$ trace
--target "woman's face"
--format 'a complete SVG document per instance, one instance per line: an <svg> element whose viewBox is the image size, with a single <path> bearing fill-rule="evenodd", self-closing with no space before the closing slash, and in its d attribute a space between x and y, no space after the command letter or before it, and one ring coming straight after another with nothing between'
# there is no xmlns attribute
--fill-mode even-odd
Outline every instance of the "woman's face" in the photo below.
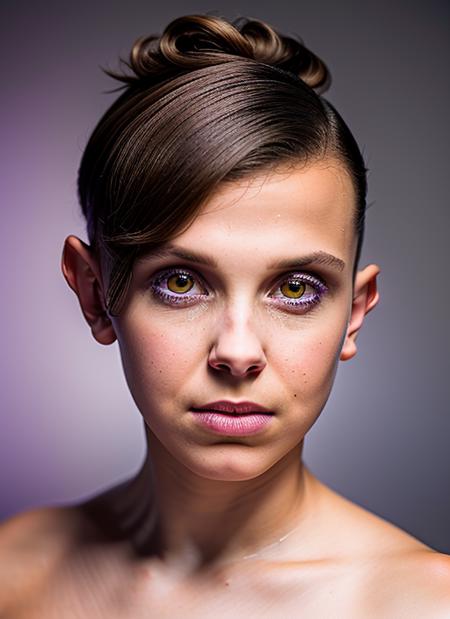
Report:
<svg viewBox="0 0 450 619"><path fill-rule="evenodd" d="M190 227L169 243L166 254L150 255L133 266L133 279L124 310L112 323L120 348L125 375L133 397L146 422L150 434L164 452L199 476L220 480L247 480L264 472L297 447L322 410L330 393L352 309L352 271L357 239L352 224L356 199L351 181L339 163L332 160L224 186L206 203ZM274 412L269 424L255 435L223 436L198 425L190 409L218 400L253 401ZM176 256L175 251L191 254L191 258ZM209 264L192 259L201 254Z"/></svg>

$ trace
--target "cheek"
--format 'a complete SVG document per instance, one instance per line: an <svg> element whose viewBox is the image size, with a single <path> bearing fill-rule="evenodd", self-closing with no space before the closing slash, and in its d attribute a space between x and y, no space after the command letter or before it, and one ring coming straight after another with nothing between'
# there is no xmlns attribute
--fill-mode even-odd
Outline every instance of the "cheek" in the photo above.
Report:
<svg viewBox="0 0 450 619"><path fill-rule="evenodd" d="M194 333L194 327L189 325L181 328L175 324L170 324L170 320L154 320L150 323L135 318L125 322L117 334L125 376L131 392L137 404L141 411L148 409L152 401L157 399L158 403L163 404L164 400L172 401L185 381L199 342L198 334Z"/></svg>
<svg viewBox="0 0 450 619"><path fill-rule="evenodd" d="M187 390L193 393L199 385L203 387L206 376L206 361L212 325L204 316L198 315L195 320L185 320L181 322L169 311L160 316L153 316L151 320L137 312L125 318L116 328L125 376L131 393L139 409L144 416L154 409L171 410L175 404L182 402ZM263 373L263 383L273 389L283 401L300 412L305 419L313 418L320 413L328 397L334 378L345 333L345 304L316 316L290 316L276 312L264 315L260 338L266 349L268 365Z"/></svg>
<svg viewBox="0 0 450 619"><path fill-rule="evenodd" d="M287 390L286 396L290 403L294 402L304 410L317 415L325 404L333 383L339 361L339 357L346 331L346 324L342 319L328 320L315 323L305 324L304 328L290 331L285 338L281 338L277 350L277 367L276 372L282 376L282 380Z"/></svg>

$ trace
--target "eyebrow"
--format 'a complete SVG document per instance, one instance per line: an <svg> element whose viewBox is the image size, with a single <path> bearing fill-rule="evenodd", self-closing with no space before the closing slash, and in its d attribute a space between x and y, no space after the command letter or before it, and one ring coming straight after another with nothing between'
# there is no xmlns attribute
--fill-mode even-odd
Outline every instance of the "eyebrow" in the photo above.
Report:
<svg viewBox="0 0 450 619"><path fill-rule="evenodd" d="M345 268L345 262L339 258L325 251L319 250L306 255L272 262L266 267L270 270L281 269L291 269L302 268L309 265L316 264L321 264L329 266L342 272ZM159 248L154 248L147 252L136 260L139 264L149 259L156 258L162 258L173 256L190 262L212 267L217 268L217 263L212 257L202 253L191 250L186 250L180 247L169 244Z"/></svg>

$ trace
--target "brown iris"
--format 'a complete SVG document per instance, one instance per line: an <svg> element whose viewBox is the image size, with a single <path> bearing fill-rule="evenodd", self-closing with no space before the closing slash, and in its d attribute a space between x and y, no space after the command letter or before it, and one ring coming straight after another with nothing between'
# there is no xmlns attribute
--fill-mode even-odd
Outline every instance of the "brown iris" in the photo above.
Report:
<svg viewBox="0 0 450 619"><path fill-rule="evenodd" d="M283 294L290 298L296 299L300 298L304 294L306 287L305 283L301 282L289 281L281 286L280 288Z"/></svg>
<svg viewBox="0 0 450 619"><path fill-rule="evenodd" d="M187 292L191 289L193 285L192 278L184 274L178 273L171 276L167 279L167 283L168 287L172 292L179 293Z"/></svg>

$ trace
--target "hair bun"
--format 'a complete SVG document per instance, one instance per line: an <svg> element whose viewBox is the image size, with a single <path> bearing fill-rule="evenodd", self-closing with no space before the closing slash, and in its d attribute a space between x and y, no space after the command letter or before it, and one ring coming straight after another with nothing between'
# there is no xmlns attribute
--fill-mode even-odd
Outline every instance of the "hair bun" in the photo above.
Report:
<svg viewBox="0 0 450 619"><path fill-rule="evenodd" d="M146 78L158 78L165 77L176 72L192 70L235 60L237 57L246 58L274 66L295 74L312 88L323 92L329 87L331 80L330 73L322 60L303 45L301 39L281 35L266 23L260 20L241 17L231 23L222 18L209 15L188 15L177 18L168 24L162 35L153 35L138 38L132 48L129 62L123 61L126 66L133 71L134 75L122 75L106 70L109 75L123 82L131 84Z"/></svg>

